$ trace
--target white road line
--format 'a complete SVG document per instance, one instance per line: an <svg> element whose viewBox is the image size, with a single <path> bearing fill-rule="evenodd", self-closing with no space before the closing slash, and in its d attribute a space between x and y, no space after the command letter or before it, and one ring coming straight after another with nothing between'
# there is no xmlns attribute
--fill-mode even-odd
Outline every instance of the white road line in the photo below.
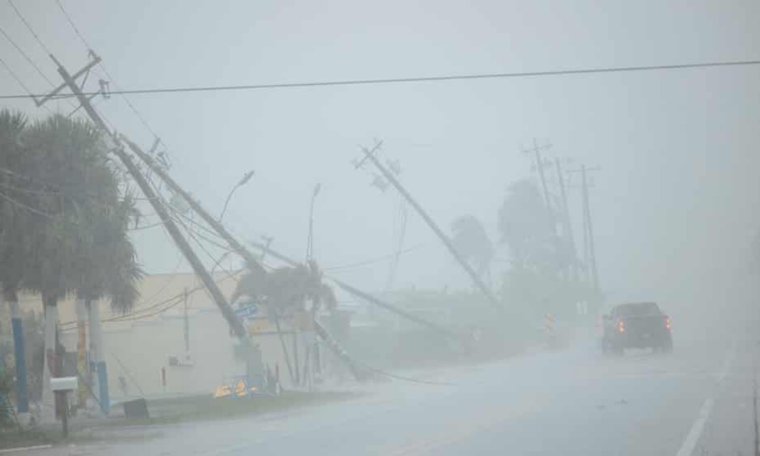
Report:
<svg viewBox="0 0 760 456"><path fill-rule="evenodd" d="M693 424L686 438L683 442L676 456L691 456L702 433L705 425L714 406L714 398L712 397L705 400L700 409L698 415ZM727 375L733 362L736 351L736 339L734 339L728 354L724 362L720 373L717 378L719 386Z"/></svg>
<svg viewBox="0 0 760 456"><path fill-rule="evenodd" d="M697 418L693 424L691 429L676 455L677 456L691 456L698 441L702 433L705 424L714 405L714 398L710 398L705 400L701 407Z"/></svg>
<svg viewBox="0 0 760 456"><path fill-rule="evenodd" d="M4 454L23 451L27 451L43 449L48 449L53 446L49 444L44 445L38 445L25 447L21 447L4 449L0 449L0 454Z"/></svg>

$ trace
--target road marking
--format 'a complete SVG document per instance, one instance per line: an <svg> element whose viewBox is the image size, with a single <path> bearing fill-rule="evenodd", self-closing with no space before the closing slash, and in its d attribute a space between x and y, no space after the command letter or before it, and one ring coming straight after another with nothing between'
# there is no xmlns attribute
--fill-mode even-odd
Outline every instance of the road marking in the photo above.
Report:
<svg viewBox="0 0 760 456"><path fill-rule="evenodd" d="M691 429L676 455L677 456L690 456L693 452L696 445L702 433L705 424L714 405L714 398L710 398L705 400L701 407L697 418L693 424Z"/></svg>
<svg viewBox="0 0 760 456"><path fill-rule="evenodd" d="M705 400L700 409L698 415L693 424L686 438L683 442L676 456L691 456L702 433L705 425L714 406L714 398L711 397ZM736 351L736 339L734 339L724 362L722 366L721 371L717 378L718 385L722 384L729 371L734 359Z"/></svg>
<svg viewBox="0 0 760 456"><path fill-rule="evenodd" d="M27 451L42 449L47 449L52 447L52 445L48 444L46 445L40 445L24 447L11 448L7 449L0 449L0 454L5 454L14 452Z"/></svg>

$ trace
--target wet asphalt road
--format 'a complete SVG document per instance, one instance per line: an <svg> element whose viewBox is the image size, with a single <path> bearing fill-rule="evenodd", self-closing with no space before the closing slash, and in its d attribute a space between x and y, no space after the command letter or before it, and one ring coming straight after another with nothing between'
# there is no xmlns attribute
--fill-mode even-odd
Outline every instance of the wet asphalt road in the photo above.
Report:
<svg viewBox="0 0 760 456"><path fill-rule="evenodd" d="M42 451L38 454L183 455L292 455L315 454L346 455L466 455L479 454L550 455L753 455L752 382L759 337L750 328L724 335L696 333L689 337L675 335L676 349L670 356L637 351L620 358L604 358L590 341L562 351L537 353L486 365L417 374L446 385L426 385L398 382L378 386L376 390L355 400L283 413L241 419L152 427L145 432L161 435L111 444L107 442Z"/></svg>

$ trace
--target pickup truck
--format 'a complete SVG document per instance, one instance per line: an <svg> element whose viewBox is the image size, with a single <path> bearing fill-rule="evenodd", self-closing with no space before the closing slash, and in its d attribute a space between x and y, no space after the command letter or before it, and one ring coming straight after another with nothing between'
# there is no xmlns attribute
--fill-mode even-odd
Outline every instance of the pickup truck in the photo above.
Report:
<svg viewBox="0 0 760 456"><path fill-rule="evenodd" d="M659 350L663 352L671 352L673 347L670 317L664 314L656 303L651 302L621 304L613 308L610 313L603 316L603 326L602 349L605 354L623 355L625 348L645 348L650 347L654 350Z"/></svg>

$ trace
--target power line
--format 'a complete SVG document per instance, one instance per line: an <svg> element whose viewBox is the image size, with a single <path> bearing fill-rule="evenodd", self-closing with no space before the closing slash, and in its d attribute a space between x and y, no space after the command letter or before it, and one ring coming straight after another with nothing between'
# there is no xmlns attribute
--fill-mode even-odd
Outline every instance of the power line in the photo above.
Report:
<svg viewBox="0 0 760 456"><path fill-rule="evenodd" d="M71 16L65 8L60 0L56 0L56 4L79 39L88 50L92 51L92 47L76 25ZM131 102L126 96L122 94L122 98L144 127L156 138L162 143L162 142L157 134L148 123L144 117ZM119 92L121 91L119 86L108 71L104 63L102 61L100 65L105 75Z"/></svg>
<svg viewBox="0 0 760 456"><path fill-rule="evenodd" d="M13 70L8 64L5 60L0 57L0 62L6 69L11 76L22 88L24 90L32 97L32 93L22 80ZM46 105L42 105L50 114L54 114L53 113L52 109Z"/></svg>
<svg viewBox="0 0 760 456"><path fill-rule="evenodd" d="M61 0L56 0L57 5L65 17L77 36L84 45L88 50L92 50L92 48L77 27L73 21L71 17L65 9L60 1Z"/></svg>
<svg viewBox="0 0 760 456"><path fill-rule="evenodd" d="M661 71L718 67L751 66L760 65L760 60L741 60L737 61L705 62L699 63L614 67L521 72L465 74L461 75L443 75L437 76L364 79L283 83L187 87L172 87L124 90L111 91L111 94L158 94L234 91L299 88L395 84L437 82L538 77L615 73L650 71ZM16 99L29 98L29 95L18 94L14 95L1 95L0 99ZM53 98L67 98L75 96L71 94L60 94ZM98 92L87 92L82 95L90 96Z"/></svg>
<svg viewBox="0 0 760 456"><path fill-rule="evenodd" d="M38 44L48 56L53 54L48 47L47 47L33 28L13 2L12 0L7 0L10 6L11 6L15 13L35 39ZM47 82L51 87L55 87L55 85L38 66L10 37L5 31L0 28L2 32L8 40L24 57ZM74 106L72 102L68 101L69 105ZM48 107L49 112L53 113Z"/></svg>
<svg viewBox="0 0 760 456"><path fill-rule="evenodd" d="M37 42L45 52L47 55L51 55L52 53L49 48L45 45L31 26L15 5L12 0L8 0L8 2L17 15L24 24L30 33L33 35Z"/></svg>
<svg viewBox="0 0 760 456"><path fill-rule="evenodd" d="M359 262L335 266L321 268L325 271L339 271L353 269L365 266L379 263L394 259L396 256L411 252L422 246L420 244L407 248L391 254L376 258Z"/></svg>
<svg viewBox="0 0 760 456"><path fill-rule="evenodd" d="M51 86L55 87L54 83L51 81L39 67L29 56L10 36L1 26L0 31L8 41L25 59L48 83ZM14 97L17 98L37 98L37 96L30 94L28 95Z"/></svg>

